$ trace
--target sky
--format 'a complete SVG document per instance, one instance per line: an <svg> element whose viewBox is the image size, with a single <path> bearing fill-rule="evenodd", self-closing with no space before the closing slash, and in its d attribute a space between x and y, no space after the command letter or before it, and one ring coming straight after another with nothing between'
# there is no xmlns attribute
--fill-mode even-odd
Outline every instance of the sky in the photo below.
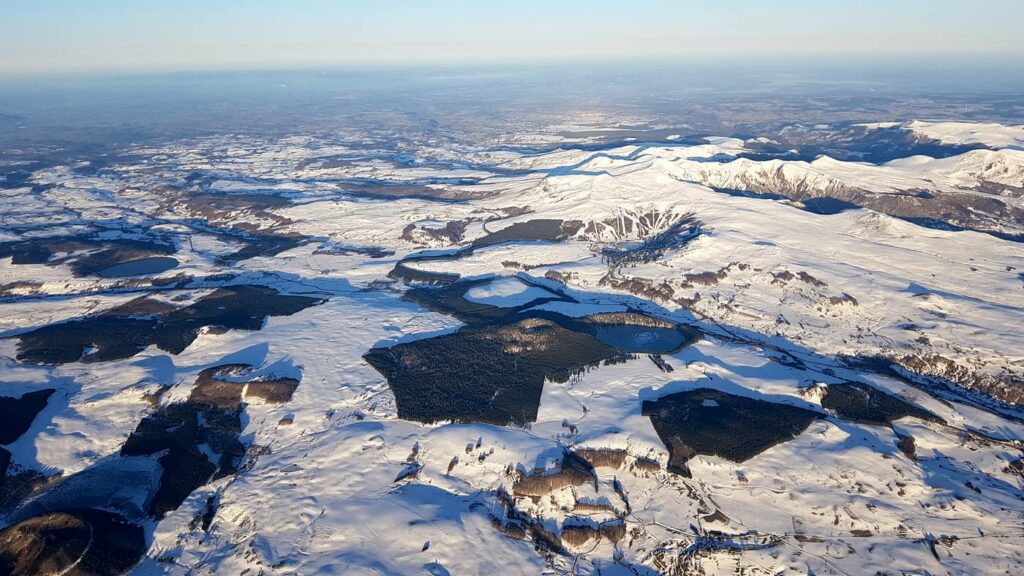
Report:
<svg viewBox="0 0 1024 576"><path fill-rule="evenodd" d="M999 54L1024 57L1024 0L507 0L0 0L0 74L142 70L158 71L237 69L350 65L398 65L428 63L545 62L588 60L812 55L820 57L860 55L971 56Z"/></svg>

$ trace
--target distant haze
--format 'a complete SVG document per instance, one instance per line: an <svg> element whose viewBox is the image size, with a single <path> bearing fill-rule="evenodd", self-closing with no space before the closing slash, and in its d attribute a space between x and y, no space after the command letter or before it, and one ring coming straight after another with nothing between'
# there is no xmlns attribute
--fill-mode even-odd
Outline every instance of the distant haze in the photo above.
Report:
<svg viewBox="0 0 1024 576"><path fill-rule="evenodd" d="M867 0L849 1L787 0L677 1L537 0L494 2L467 0L400 1L396 0L290 0L286 1L202 0L150 1L125 0L0 0L0 73L74 72L132 70L188 70L304 66L484 62L518 62L760 55L981 55L985 54L1024 55L1024 3L1019 0Z"/></svg>

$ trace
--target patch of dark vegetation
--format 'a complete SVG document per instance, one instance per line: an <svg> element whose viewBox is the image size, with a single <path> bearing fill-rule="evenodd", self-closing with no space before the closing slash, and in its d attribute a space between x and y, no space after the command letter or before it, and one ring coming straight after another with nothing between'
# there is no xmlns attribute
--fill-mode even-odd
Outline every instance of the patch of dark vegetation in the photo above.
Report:
<svg viewBox="0 0 1024 576"><path fill-rule="evenodd" d="M46 574L59 574L67 576L113 576L126 573L137 564L146 550L144 531L142 527L128 522L117 514L103 510L82 508L50 512L23 520L0 531L0 573L13 576L32 576Z"/></svg>
<svg viewBox="0 0 1024 576"><path fill-rule="evenodd" d="M158 456L162 470L160 485L149 504L148 513L157 520L178 507L193 491L209 482L237 472L247 450L240 440L243 391L254 384L267 384L259 393L275 400L290 398L299 381L292 379L251 379L247 376L252 367L244 364L229 364L206 369L199 374L187 401L164 406L142 420L121 448L121 456Z"/></svg>
<svg viewBox="0 0 1024 576"><path fill-rule="evenodd" d="M364 255L374 259L389 257L396 253L392 250L377 246L355 246L344 244L339 244L332 243L325 244L315 250L313 254L320 255Z"/></svg>
<svg viewBox="0 0 1024 576"><path fill-rule="evenodd" d="M804 282L812 285L818 287L826 287L827 283L816 278L808 273L804 271L800 271L797 275L800 280Z"/></svg>
<svg viewBox="0 0 1024 576"><path fill-rule="evenodd" d="M452 316L468 324L456 333L372 350L363 357L386 378L396 397L400 417L425 422L448 420L524 425L534 420L545 379L562 382L602 363L620 362L633 358L635 353L671 353L696 341L700 335L697 331L674 323L638 313L600 314L579 318L532 309L540 303L559 300L574 302L570 298L551 292L550 298L540 298L518 307L502 308L467 300L464 295L471 288L494 280L487 279L460 282L441 287L422 287L409 290L404 298L432 310Z"/></svg>
<svg viewBox="0 0 1024 576"><path fill-rule="evenodd" d="M209 192L207 186L206 191L190 192L167 188L164 193L163 209L179 217L190 217L212 225L223 225L231 227L221 229L233 232L242 229L255 233L266 225L279 226L290 224L292 220L274 213L273 209L289 207L293 202L288 198L279 194L249 193L221 193Z"/></svg>
<svg viewBox="0 0 1024 576"><path fill-rule="evenodd" d="M453 245L461 243L469 223L473 221L472 219L447 221L443 227L431 227L411 223L403 229L401 239L420 245Z"/></svg>
<svg viewBox="0 0 1024 576"><path fill-rule="evenodd" d="M274 378L272 379L260 379L251 381L247 383L245 391L245 398L258 398L267 403L277 404L290 402L299 384L298 380L290 378Z"/></svg>
<svg viewBox="0 0 1024 576"><path fill-rule="evenodd" d="M22 362L42 364L60 364L78 361L97 362L131 357L150 345L155 345L165 351L175 354L182 352L192 343L203 327L216 327L224 329L259 330L267 317L292 315L306 308L321 303L319 299L302 296L284 295L271 288L257 285L236 285L220 288L187 306L143 317L125 316L120 312L110 315L106 314L45 326L16 336L19 340L17 359Z"/></svg>
<svg viewBox="0 0 1024 576"><path fill-rule="evenodd" d="M560 264L562 262L546 263L523 263L512 260L505 260L501 262L503 268L511 270L530 271L539 268L544 268ZM552 272L552 271L545 272L545 277Z"/></svg>
<svg viewBox="0 0 1024 576"><path fill-rule="evenodd" d="M622 467L625 462L627 454L626 450L622 449L602 448L582 448L575 450L574 453L595 468L604 467L618 469Z"/></svg>
<svg viewBox="0 0 1024 576"><path fill-rule="evenodd" d="M56 391L53 389L45 389L27 393L18 398L0 396L0 444L9 444L17 440L28 430L35 418L46 406L49 398Z"/></svg>
<svg viewBox="0 0 1024 576"><path fill-rule="evenodd" d="M448 186L444 186L414 183L407 184L381 180L351 180L342 185L343 192L350 195L371 198L393 198L413 199L444 202L460 202L477 198L484 198L494 194L490 192L478 192L459 189ZM469 179L453 182L457 184L473 184L476 180Z"/></svg>
<svg viewBox="0 0 1024 576"><path fill-rule="evenodd" d="M667 395L654 401L643 401L642 413L650 418L656 432L669 450L668 471L690 477L687 461L695 455L719 456L735 462L743 462L780 443L790 440L804 431L814 420L823 416L818 412L790 405L753 399L704 388Z"/></svg>
<svg viewBox="0 0 1024 576"><path fill-rule="evenodd" d="M658 369L665 373L668 373L674 371L674 368L666 361L664 359L661 354L649 354L648 356Z"/></svg>
<svg viewBox="0 0 1024 576"><path fill-rule="evenodd" d="M157 317L171 312L179 307L167 301L156 299L143 295L103 312L103 316L116 317L137 317L150 316Z"/></svg>
<svg viewBox="0 0 1024 576"><path fill-rule="evenodd" d="M400 262L388 273L388 277L396 280L400 280L409 284L418 283L437 285L451 284L459 280L460 276L456 273L433 272L419 269L410 266L404 262Z"/></svg>
<svg viewBox="0 0 1024 576"><path fill-rule="evenodd" d="M1008 463L1008 464L1003 470L1005 473L1014 475L1019 477L1024 478L1024 458L1018 458Z"/></svg>
<svg viewBox="0 0 1024 576"><path fill-rule="evenodd" d="M14 296L38 294L43 286L43 282L33 281L17 281L0 284L0 297L7 297Z"/></svg>
<svg viewBox="0 0 1024 576"><path fill-rule="evenodd" d="M610 502L592 501L588 499L581 499L577 497L572 507L572 512L575 514L587 515L592 514L610 514L614 515L620 513Z"/></svg>
<svg viewBox="0 0 1024 576"><path fill-rule="evenodd" d="M896 216L906 221L921 227L937 230L955 232L959 232L974 229L954 222L933 216L917 215L910 216ZM978 231L988 232L999 238L1011 241L1020 241L1020 236L999 231L994 231L980 230Z"/></svg>
<svg viewBox="0 0 1024 576"><path fill-rule="evenodd" d="M195 530L200 528L205 532L209 532L213 521L219 508L219 496L215 494L206 498L205 504L201 513L196 515L190 523L190 529Z"/></svg>
<svg viewBox="0 0 1024 576"><path fill-rule="evenodd" d="M543 522L522 511L516 506L515 499L502 488L496 494L498 501L501 505L504 513L504 518L494 517L494 524L497 529L508 536L524 539L529 538L533 541L536 552L562 554L565 550L558 535L550 531Z"/></svg>
<svg viewBox="0 0 1024 576"><path fill-rule="evenodd" d="M917 460L916 449L916 442L914 437L910 435L899 436L897 444L898 449L911 460Z"/></svg>
<svg viewBox="0 0 1024 576"><path fill-rule="evenodd" d="M165 210L180 217L188 217L197 230L218 236L225 240L239 243L243 246L235 252L218 258L218 264L229 266L241 261L257 257L271 257L307 243L311 238L295 233L277 231L282 227L294 223L291 219L278 215L274 210L292 205L292 199L279 194L255 193L210 193L207 187L206 191L191 193L173 189L166 190L166 200L162 203Z"/></svg>
<svg viewBox="0 0 1024 576"><path fill-rule="evenodd" d="M664 256L668 251L681 248L702 234L702 224L693 214L681 215L663 230L647 237L637 246L621 249L606 249L602 253L612 267L618 267L655 262Z"/></svg>
<svg viewBox="0 0 1024 576"><path fill-rule="evenodd" d="M252 367L246 364L226 364L206 369L199 373L188 398L189 403L200 404L228 410L235 410L241 406L242 396L246 383L246 375Z"/></svg>
<svg viewBox="0 0 1024 576"><path fill-rule="evenodd" d="M152 409L158 408L164 395L172 388L168 385L160 385L155 389L144 393L143 398Z"/></svg>
<svg viewBox="0 0 1024 576"><path fill-rule="evenodd" d="M93 275L125 263L155 257L168 257L178 251L173 242L165 240L123 238L103 239L90 236L58 236L60 237L34 238L0 243L0 258L12 257L12 264L44 264L52 266L67 264L77 276Z"/></svg>
<svg viewBox="0 0 1024 576"><path fill-rule="evenodd" d="M531 475L521 475L513 485L513 494L519 496L540 497L571 486L579 486L590 483L596 483L597 477L594 467L587 459L573 451L566 450L558 470L554 472Z"/></svg>
<svg viewBox="0 0 1024 576"><path fill-rule="evenodd" d="M590 315L583 318L586 323L597 326L605 326L626 325L650 328L669 329L673 329L680 328L680 326L671 321L635 312L609 312Z"/></svg>
<svg viewBox="0 0 1024 576"><path fill-rule="evenodd" d="M159 278L143 279L135 279L123 280L114 285L117 287L124 287L147 286L170 288L183 288L189 284L195 278L192 274L179 273L172 276ZM208 281L215 281L213 274L204 279Z"/></svg>
<svg viewBox="0 0 1024 576"><path fill-rule="evenodd" d="M557 219L537 219L512 224L496 232L490 233L472 242L472 248L478 249L509 242L537 242L541 241L556 242L565 240L575 235L583 226L582 221L565 221Z"/></svg>
<svg viewBox="0 0 1024 576"><path fill-rule="evenodd" d="M32 494L36 493L48 484L59 477L59 473L48 476L35 470L25 468L11 462L11 453L0 447L0 514L4 514L12 510Z"/></svg>
<svg viewBox="0 0 1024 576"><path fill-rule="evenodd" d="M107 317L100 317L73 321L43 327L20 335L17 359L22 362L42 364L58 364L86 360L98 361L129 357L140 351L156 339L155 331L158 325L156 320ZM88 353L89 349L94 347L96 352Z"/></svg>
<svg viewBox="0 0 1024 576"><path fill-rule="evenodd" d="M604 538L616 545L626 534L626 527L624 521L617 519L600 523L596 525L579 523L580 524L568 524L568 520L563 524L560 534L561 541L572 548L580 549L597 540Z"/></svg>
<svg viewBox="0 0 1024 576"><path fill-rule="evenodd" d="M805 271L800 271L795 274L788 270L783 270L779 271L770 271L769 273L772 278L771 282L773 285L784 286L793 280L798 279L807 284L817 287L828 287L827 283L818 279Z"/></svg>
<svg viewBox="0 0 1024 576"><path fill-rule="evenodd" d="M655 474L661 471L662 469L661 463L654 459L645 457L637 457L634 461L630 469L635 472L639 472L645 474Z"/></svg>
<svg viewBox="0 0 1024 576"><path fill-rule="evenodd" d="M252 367L244 364L227 364L206 369L199 374L188 400L160 407L142 420L121 448L120 457L154 457L161 468L159 483L150 487L145 514L156 521L177 508L193 491L211 481L240 471L247 451L241 440L243 392L252 383L285 382L290 391L298 380L250 378ZM37 511L0 533L0 574L69 574L88 576L123 574L136 564L147 548L144 530L116 513L76 505L77 493L69 492L73 504L56 506L41 514ZM204 510L193 520L193 529L209 530L220 503L216 494L207 498ZM109 502L116 502L120 487L116 482L108 487ZM283 392L275 386L266 395L277 398ZM105 465L117 467L119 463L115 457Z"/></svg>
<svg viewBox="0 0 1024 576"><path fill-rule="evenodd" d="M525 540L527 537L527 532L524 523L515 520L501 519L493 516L491 519L492 526L498 531L510 538L517 540Z"/></svg>
<svg viewBox="0 0 1024 576"><path fill-rule="evenodd" d="M599 540L604 539L615 545L626 536L626 525L618 510L609 504L590 504L577 502L573 510L583 511L584 516L567 516L561 523L561 527L545 518L535 516L519 507L515 496L500 488L495 495L501 507L501 514L492 508L492 524L499 531L512 538L522 540L529 539L533 541L536 551L544 555L557 554L571 555L567 549L580 549L591 545ZM584 482L596 481L595 477L583 478L584 470L576 480ZM590 516L591 511L603 515L608 519L598 520ZM536 501L537 496L531 496L532 500ZM544 477L562 475L558 473Z"/></svg>
<svg viewBox="0 0 1024 576"><path fill-rule="evenodd" d="M826 302L830 305L834 306L845 305L859 306L858 300L854 297L844 292L841 296L831 296L826 299Z"/></svg>
<svg viewBox="0 0 1024 576"><path fill-rule="evenodd" d="M684 299L675 297L675 288L667 282L656 283L650 279L642 278L618 278L608 274L601 278L599 285L622 291L657 302L677 302L681 303Z"/></svg>
<svg viewBox="0 0 1024 576"><path fill-rule="evenodd" d="M829 384L821 400L822 407L835 413L842 418L873 425L888 425L901 418L909 416L940 423L944 423L943 419L928 411L869 385L850 382L849 383Z"/></svg>
<svg viewBox="0 0 1024 576"><path fill-rule="evenodd" d="M993 375L980 372L937 354L911 354L898 356L869 355L840 357L844 364L850 368L884 375L923 390L940 400L962 402L1018 422L1024 422L1020 412L1020 404L1024 403L1024 380L1014 375ZM972 429L972 433L986 435L977 429Z"/></svg>
<svg viewBox="0 0 1024 576"><path fill-rule="evenodd" d="M691 273L685 274L680 282L681 288L692 288L696 285L705 286L715 286L721 281L728 277L728 267L712 272Z"/></svg>
<svg viewBox="0 0 1024 576"><path fill-rule="evenodd" d="M162 454L158 460L162 469L159 489L150 501L148 513L155 518L162 518L167 512L177 509L193 491L208 482L236 472L238 464L245 453L245 446L237 439L241 432L240 409L228 410L207 404L190 401L169 405L143 419L122 447L121 456L141 456ZM213 454L213 462L207 453Z"/></svg>
<svg viewBox="0 0 1024 576"><path fill-rule="evenodd" d="M911 373L943 381L985 394L999 401L1015 405L1024 404L1024 377L1012 373L996 374L982 373L954 360L935 353L903 354L893 359L895 366Z"/></svg>
<svg viewBox="0 0 1024 576"><path fill-rule="evenodd" d="M544 275L545 278L559 283L563 285L567 285L575 277L575 273L570 271L569 272L565 272L553 270L547 270Z"/></svg>
<svg viewBox="0 0 1024 576"><path fill-rule="evenodd" d="M794 188L787 193L788 197L801 203L797 206L806 209L809 203L813 211L826 212L844 209L863 208L891 216L925 228L955 232L969 230L988 234L1007 241L1024 242L1024 234L1005 231L1017 229L1024 216L1024 210L997 198L963 192L930 192L918 190L907 190L900 193L877 193L847 185L830 186L830 196L825 204L816 202L816 197L806 190L806 183L797 181L786 184Z"/></svg>
<svg viewBox="0 0 1024 576"><path fill-rule="evenodd" d="M218 263L222 265L232 265L242 261L257 257L271 257L305 244L308 240L305 236L297 235L283 235L268 233L243 233L230 239L241 241L245 245L234 253L218 258Z"/></svg>
<svg viewBox="0 0 1024 576"><path fill-rule="evenodd" d="M275 208L282 208L292 205L292 201L284 195L260 193L215 193L204 192L184 195L184 199L190 209L203 213L211 219L230 215L239 211L245 211L260 212Z"/></svg>
<svg viewBox="0 0 1024 576"><path fill-rule="evenodd" d="M592 541L598 539L600 535L597 529L588 525L572 525L568 526L563 526L560 535L561 541L569 547L578 549L582 548Z"/></svg>
<svg viewBox="0 0 1024 576"><path fill-rule="evenodd" d="M395 395L399 418L424 422L434 422L447 420L487 422L502 425L513 424L523 426L535 420L545 380L563 382L603 362L626 359L626 354L585 334L566 329L549 320L534 318L498 326L467 326L454 333L397 345L390 348L375 348L363 358L385 377Z"/></svg>
<svg viewBox="0 0 1024 576"><path fill-rule="evenodd" d="M55 391L54 389L45 389L24 394L20 397L0 397L0 444L9 444L15 442L28 431L36 417L47 405L49 399ZM12 453L0 446L0 511L7 510L28 495L44 477L34 471L24 470L8 476L11 467ZM14 470L20 469L15 465Z"/></svg>

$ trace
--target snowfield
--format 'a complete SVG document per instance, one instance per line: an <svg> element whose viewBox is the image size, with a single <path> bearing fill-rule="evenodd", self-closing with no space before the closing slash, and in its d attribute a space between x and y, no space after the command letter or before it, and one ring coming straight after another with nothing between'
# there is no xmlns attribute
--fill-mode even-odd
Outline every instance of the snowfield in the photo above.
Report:
<svg viewBox="0 0 1024 576"><path fill-rule="evenodd" d="M533 286L528 285L515 278L505 278L480 286L472 288L466 292L466 299L472 301L500 307L515 307L524 305L551 294L546 291Z"/></svg>
<svg viewBox="0 0 1024 576"><path fill-rule="evenodd" d="M916 134L948 144L981 144L994 148L1015 148L1020 149L1024 144L1024 125L1008 126L992 123L940 122L928 122L915 120L906 124L905 128Z"/></svg>

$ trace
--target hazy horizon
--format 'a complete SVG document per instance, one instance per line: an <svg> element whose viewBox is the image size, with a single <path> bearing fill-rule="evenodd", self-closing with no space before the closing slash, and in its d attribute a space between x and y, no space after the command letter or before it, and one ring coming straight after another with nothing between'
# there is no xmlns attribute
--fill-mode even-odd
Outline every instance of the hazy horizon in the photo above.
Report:
<svg viewBox="0 0 1024 576"><path fill-rule="evenodd" d="M895 4L875 0L845 4L790 0L767 3L745 0L719 5L648 0L630 4L628 9L609 1L546 3L532 0L514 5L487 5L456 0L416 3L306 0L284 3L233 0L212 5L194 0L168 4L140 3L121 0L90 4L59 0L24 3L2 0L0 6L5 17L0 26L0 75L103 73L416 65L522 64L547 62L673 60L763 57L909 57L922 58L1014 56L1024 54L1024 42L1016 26L1024 20L1024 4L1007 0L991 0L982 7L964 2L912 0Z"/></svg>

